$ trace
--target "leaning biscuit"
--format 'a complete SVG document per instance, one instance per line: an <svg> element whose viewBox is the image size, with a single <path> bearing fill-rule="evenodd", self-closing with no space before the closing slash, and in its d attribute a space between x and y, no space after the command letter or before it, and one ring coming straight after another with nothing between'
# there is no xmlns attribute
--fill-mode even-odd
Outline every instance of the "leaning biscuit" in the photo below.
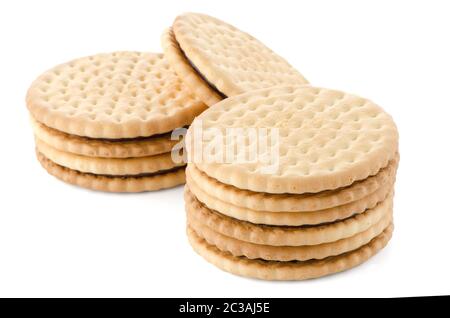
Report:
<svg viewBox="0 0 450 318"><path fill-rule="evenodd" d="M321 260L299 261L282 262L276 261L268 261L257 259L253 260L245 257L239 257L233 256L229 253L221 251L216 247L208 243L189 228L187 230L189 241L193 249L201 256L214 265L223 270L237 275L266 280L302 280L315 278L328 275L346 270L361 264L366 261L387 245L392 236L393 228L392 224L382 233L373 239L367 244L358 249L341 255L329 257Z"/></svg>
<svg viewBox="0 0 450 318"><path fill-rule="evenodd" d="M56 164L37 151L37 157L42 166L48 173L65 182L82 187L94 190L110 192L135 192L154 191L173 187L185 183L185 175L184 168L180 167L167 171L163 171L154 174L139 176L105 176L79 172Z"/></svg>
<svg viewBox="0 0 450 318"><path fill-rule="evenodd" d="M113 139L143 137L170 132L176 128L186 126L199 114L206 109L206 105L192 96L189 90L172 70L161 54L134 52L114 52L81 58L55 67L45 72L33 82L27 93L27 106L32 116L39 122L47 126L65 133L84 137Z"/></svg>
<svg viewBox="0 0 450 318"><path fill-rule="evenodd" d="M284 59L275 53L255 38L229 24L207 15L195 13L186 13L177 17L172 25L173 32L172 39L186 58L180 62L179 52L175 57L175 63L171 63L179 70L181 76L191 87L198 82L200 76L217 89L222 94L229 97L256 89L278 85L296 84L301 85L308 84L307 80ZM193 69L186 71L187 59L200 74L199 76L185 76L190 74ZM185 65L182 73L180 65ZM203 91L208 92L203 84ZM170 51L165 44L166 52ZM172 47L172 51L176 49Z"/></svg>
<svg viewBox="0 0 450 318"><path fill-rule="evenodd" d="M192 219L199 222L220 233L237 239L257 244L271 245L276 246L290 246L313 245L336 241L341 239L350 237L364 231L381 220L384 216L392 213L393 199L393 194L373 208L362 213L347 219L331 223L313 226L301 226L297 227L283 226L272 226L250 223L234 219L209 209L195 198L185 193L185 204L188 220Z"/></svg>
<svg viewBox="0 0 450 318"><path fill-rule="evenodd" d="M203 101L206 105L210 106L218 102L224 98L224 96L208 83L197 70L196 71L179 46L174 35L171 27L163 32L161 39L161 41L165 56L172 68L187 86L199 100Z"/></svg>

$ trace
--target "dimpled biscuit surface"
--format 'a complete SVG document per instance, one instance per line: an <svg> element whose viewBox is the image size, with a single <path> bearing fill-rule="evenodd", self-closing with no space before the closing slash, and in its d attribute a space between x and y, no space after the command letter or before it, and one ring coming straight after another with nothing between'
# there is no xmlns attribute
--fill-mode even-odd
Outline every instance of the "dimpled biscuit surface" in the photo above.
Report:
<svg viewBox="0 0 450 318"><path fill-rule="evenodd" d="M252 36L220 20L203 14L187 13L176 17L173 26L173 32L180 47L186 56L206 79L216 87L219 91L227 96L232 96L255 89L284 84L308 84L307 80L285 60Z"/></svg>
<svg viewBox="0 0 450 318"><path fill-rule="evenodd" d="M398 147L398 134L396 126L391 117L371 101L357 96L334 90L304 86L291 86L262 89L226 99L211 107L196 119L187 136L197 138L192 132L200 126L204 132L213 127L215 131L214 143L220 141L232 149L240 146L241 152L249 153L254 150L254 143L262 140L252 139L251 128L264 128L278 136L278 151L272 146L272 158L269 162L263 158L251 161L226 161L218 162L203 160L194 163L201 171L223 183L232 185L238 188L261 192L276 193L299 193L316 192L344 187L375 174L395 158ZM244 128L240 136L247 141L242 145L237 138L228 138L229 128ZM218 148L211 147L212 142L201 137L202 150L208 148L213 158Z"/></svg>
<svg viewBox="0 0 450 318"><path fill-rule="evenodd" d="M27 105L33 117L47 126L66 133L94 138L108 138L112 139L148 136L167 132L190 123L194 117L203 111L206 107L203 103L193 98L186 87L172 70L161 54L134 52L115 52L81 58L58 66L45 72L32 83L27 95Z"/></svg>

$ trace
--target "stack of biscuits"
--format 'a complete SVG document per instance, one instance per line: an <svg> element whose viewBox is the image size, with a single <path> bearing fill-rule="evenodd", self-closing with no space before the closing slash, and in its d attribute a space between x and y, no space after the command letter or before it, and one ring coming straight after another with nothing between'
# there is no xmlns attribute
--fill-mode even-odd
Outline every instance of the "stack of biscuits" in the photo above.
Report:
<svg viewBox="0 0 450 318"><path fill-rule="evenodd" d="M200 14L185 14L176 18L173 26L163 34L162 41L165 55L174 70L194 95L210 107L196 119L189 129L187 137L188 162L185 195L189 241L196 252L221 269L243 276L273 280L300 280L327 275L353 267L365 261L387 244L393 231L392 214L393 190L398 161L398 135L396 127L390 116L370 100L338 91L310 86L303 76L283 59L252 36L220 20Z"/></svg>
<svg viewBox="0 0 450 318"><path fill-rule="evenodd" d="M398 134L394 122L382 109L367 99L333 90L304 86L287 86L254 91L229 98L213 106L196 118L188 132L190 161L187 168L187 183L185 194L189 240L194 249L207 260L222 269L239 275L272 280L299 280L318 277L341 271L364 262L388 243L392 233L393 189L398 161ZM250 159L217 160L223 158L234 158L217 145L225 145ZM233 129L239 129L238 138L229 138ZM261 134L255 134L255 129L269 134L265 140ZM211 130L215 136L212 140L206 137ZM209 162L208 154L215 158Z"/></svg>
<svg viewBox="0 0 450 318"><path fill-rule="evenodd" d="M116 192L139 192L171 187L186 182L185 196L188 239L196 252L221 269L238 275L269 280L302 280L339 272L364 262L384 247L391 237L393 229L393 201L395 177L399 160L397 128L391 117L370 100L340 91L311 86L305 78L285 60L252 36L227 23L203 14L187 13L177 17L161 38L164 54L120 52L90 56L60 65L42 74L31 86L27 95L27 103L35 136L38 160L49 173L67 182L91 189ZM186 150L178 137L184 133L175 129L188 126ZM188 162L185 176L186 151Z"/></svg>
<svg viewBox="0 0 450 318"><path fill-rule="evenodd" d="M115 192L133 192L148 191L171 187L185 182L184 160L174 160L172 151L181 141L171 137L171 132L176 128L188 126L194 118L206 108L205 104L192 96L188 89L173 71L161 54L134 52L115 52L107 54L100 54L71 61L48 70L35 80L29 89L26 99L35 136L37 156L43 167L52 175L67 182L91 189Z"/></svg>

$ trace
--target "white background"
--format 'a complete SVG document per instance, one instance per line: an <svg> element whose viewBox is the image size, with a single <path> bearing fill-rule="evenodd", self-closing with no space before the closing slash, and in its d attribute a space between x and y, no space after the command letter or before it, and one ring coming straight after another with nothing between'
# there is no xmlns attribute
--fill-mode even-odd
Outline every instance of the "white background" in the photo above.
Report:
<svg viewBox="0 0 450 318"><path fill-rule="evenodd" d="M446 1L258 1L46 1L0 1L0 95L2 105L0 123L1 148L0 217L0 296L213 296L277 297L286 296L400 296L450 294L450 214L449 199L450 73L450 7ZM203 260L192 251L186 240L182 187L153 193L121 195L93 192L65 184L48 175L35 160L33 140L24 100L26 90L33 79L48 68L77 57L116 50L161 51L159 40L161 31L170 25L176 15L186 11L196 11L214 15L254 35L296 66L312 84L340 89L370 98L392 114L400 130L401 159L395 198L395 234L388 247L367 263L348 272L306 282L274 283L241 278L221 271Z"/></svg>

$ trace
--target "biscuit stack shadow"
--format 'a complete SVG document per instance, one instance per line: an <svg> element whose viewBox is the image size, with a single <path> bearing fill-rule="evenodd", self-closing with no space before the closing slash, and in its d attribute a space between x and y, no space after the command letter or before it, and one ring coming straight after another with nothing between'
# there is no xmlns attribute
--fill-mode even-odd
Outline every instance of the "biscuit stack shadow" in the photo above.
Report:
<svg viewBox="0 0 450 318"><path fill-rule="evenodd" d="M258 90L230 98L211 107L195 120L188 133L194 139L193 128L201 121L203 132L210 128L221 129L240 128L245 138L251 136L245 129L266 127L279 129L279 168L269 173L262 169L261 162L188 162L185 195L189 241L196 252L221 269L239 275L268 280L300 280L318 277L346 270L368 260L388 243L393 231L393 199L395 178L399 159L397 129L390 116L369 100L334 90L310 87L291 86ZM236 142L224 136L222 142ZM202 146L211 146L207 141L201 140ZM238 144L226 144L232 148ZM252 151L246 145L245 152ZM242 144L250 145L251 141Z"/></svg>
<svg viewBox="0 0 450 318"><path fill-rule="evenodd" d="M174 129L188 126L196 115L202 112L207 106L194 98L172 70L161 54L134 52L115 52L81 58L58 66L42 74L31 86L27 95L27 103L35 136L37 157L42 165L50 174L69 183L96 190L116 192L140 192L172 187L185 182L184 161L173 161L170 150L180 141L171 139L171 133Z"/></svg>

